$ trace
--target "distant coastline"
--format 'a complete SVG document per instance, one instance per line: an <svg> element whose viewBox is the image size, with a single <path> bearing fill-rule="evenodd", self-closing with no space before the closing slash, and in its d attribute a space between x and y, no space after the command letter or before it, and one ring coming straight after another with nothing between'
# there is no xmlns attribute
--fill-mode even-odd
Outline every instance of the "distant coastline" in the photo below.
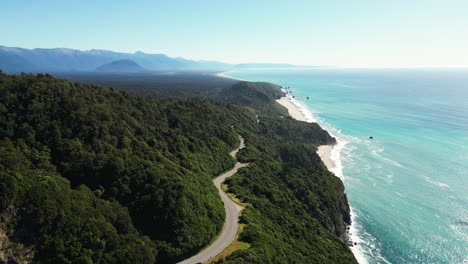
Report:
<svg viewBox="0 0 468 264"><path fill-rule="evenodd" d="M318 147L317 153L329 171L333 173L343 181L341 170L341 165L337 167L339 156L337 155L341 150L341 148L348 142L344 142L337 139L337 144L333 145L322 145ZM293 98L290 96L286 96L277 100L278 103L288 109L288 112L291 117L297 120L311 123L318 121L313 116L313 114ZM350 214L352 221L350 226L348 226L347 233L347 242L353 244L358 243L349 247L360 264L366 264L368 263L364 256L359 244L362 241L358 235L354 224L355 217L353 210L350 204Z"/></svg>
<svg viewBox="0 0 468 264"><path fill-rule="evenodd" d="M313 117L311 112L305 111L303 107L299 106L297 101L290 96L286 96L277 100L278 103L285 107L288 111L290 116L295 119L300 121L309 122L317 122ZM332 159L331 153L334 145L321 145L318 150L317 153L320 157L328 169L333 172L333 170L336 166ZM215 74L215 75L219 77L231 79L241 81L247 81L249 80L240 79L225 75L231 71L225 71Z"/></svg>
<svg viewBox="0 0 468 264"><path fill-rule="evenodd" d="M248 81L246 80L241 79L228 76L224 75L226 74L230 72L231 71L222 71L224 72L220 72L216 74L215 75L215 76L223 78L231 79L241 81Z"/></svg>
<svg viewBox="0 0 468 264"><path fill-rule="evenodd" d="M329 171L333 173L343 181L341 162L339 160L339 153L343 147L348 142L337 140L337 144L333 145L322 145L318 147L317 153ZM294 119L300 121L312 123L313 122L318 123L311 112L299 102L290 96L287 95L277 100L278 103L286 108L290 116ZM348 242L358 244L349 247L360 264L366 264L368 263L359 244L362 240L358 237L356 226L352 224L347 229L347 238ZM224 78L228 78L241 81L249 81L225 75L231 71L224 71L215 75ZM354 223L355 217L352 207L350 205L350 216L353 221L350 223Z"/></svg>

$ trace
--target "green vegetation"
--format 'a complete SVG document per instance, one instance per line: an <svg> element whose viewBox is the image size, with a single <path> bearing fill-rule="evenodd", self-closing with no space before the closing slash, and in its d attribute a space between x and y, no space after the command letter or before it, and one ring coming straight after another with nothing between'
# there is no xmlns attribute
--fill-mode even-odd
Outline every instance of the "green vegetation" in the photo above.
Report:
<svg viewBox="0 0 468 264"><path fill-rule="evenodd" d="M209 73L204 72L201 74L197 72L190 71L182 72L177 72L173 74L165 71L153 74L125 74L91 73L54 73L54 76L75 82L93 84L98 84L124 91L130 94L160 99L167 98L214 98L225 89L232 87L237 81L232 79L217 77Z"/></svg>
<svg viewBox="0 0 468 264"><path fill-rule="evenodd" d="M235 263L310 263L355 263L352 253L339 238L343 234L345 222L349 222L349 212L342 182L328 171L315 153L317 145L334 143L334 139L316 124L309 124L279 117L287 112L274 101L283 94L272 84L243 82L211 89L198 99L158 97L158 89L135 89L133 93L141 93L154 98L140 97L96 85L86 85L58 79L46 74L7 75L0 73L0 211L12 206L18 210L17 216L9 231L10 240L35 248L35 262L43 263L172 263L191 255L207 245L219 233L224 221L224 208L211 179L235 163L228 153L238 142L238 132L246 139L247 147L240 152L238 158L250 164L228 180L229 189L241 202L249 204L241 219L246 226L238 239L252 246L238 251L218 262ZM203 89L177 89L178 84L170 88L183 97L198 97ZM258 124L256 115L261 115Z"/></svg>
<svg viewBox="0 0 468 264"><path fill-rule="evenodd" d="M241 81L221 91L216 97L229 102L235 102L255 109L264 114L280 114L287 115L287 109L276 103L276 100L280 98L284 95L279 86L268 83L256 82L256 83Z"/></svg>
<svg viewBox="0 0 468 264"><path fill-rule="evenodd" d="M241 218L241 223L247 224L239 239L251 245L248 250L237 251L218 263L291 263L292 259L296 263L355 263L354 257L347 247L339 238L345 231L345 223L350 223L348 207L342 182L327 170L316 153L316 145L334 143L334 139L317 125L285 119L265 118L259 123L259 129L254 133L247 132L243 135L249 144L239 154L239 159L252 164L243 168L235 175L227 180L229 191L234 193L238 199L251 205L246 208Z"/></svg>
<svg viewBox="0 0 468 264"><path fill-rule="evenodd" d="M77 242L75 236L92 236L83 231L90 225L104 231L104 226L113 227L116 234L123 236L132 230L132 235L141 242L132 242L135 246L148 241L138 233L151 237L155 245L158 260L166 262L189 255L206 245L220 230L224 221L224 209L210 178L234 165L234 160L226 153L237 144L238 137L230 125L239 123L254 122L254 116L234 105L227 106L198 100L172 100L158 101L141 97L134 97L111 89L93 85L82 85L61 80L45 75L30 75L12 76L1 74L0 81L1 147L2 209L12 203L21 210L23 221L31 221L25 230L39 238L24 243L36 243L40 252L46 252L37 255L38 260L54 263L49 256L63 255L63 261L75 261L86 252L93 261L102 263L106 260L100 253L102 248ZM94 208L95 212L121 210L114 222L102 222L107 216L95 216L86 208ZM59 219L65 225L84 232L55 232ZM117 243L117 236L109 235L108 239L96 238L104 244ZM35 217L28 217L30 213L45 216L47 220ZM106 246L114 254L123 250ZM123 229L119 229L119 222L128 223ZM68 243L77 244L71 252ZM63 203L68 203L71 210L65 210ZM130 259L129 263L137 263L139 259ZM125 213L124 207L128 207L129 215ZM72 208L82 208L83 214L79 211ZM141 252L133 256L147 255ZM109 206L105 201L113 201Z"/></svg>
<svg viewBox="0 0 468 264"><path fill-rule="evenodd" d="M252 108L263 114L276 114L287 115L287 110L282 106L276 103L276 100L285 95L280 89L280 86L274 84L261 82L241 82L228 78L217 77L209 74L193 72L184 72L171 75L166 75L162 72L161 75L135 74L102 74L80 73L66 73L58 74L58 76L75 82L86 83L95 83L125 91L129 94L154 98L158 99L169 98L201 98L214 100L222 102L235 102Z"/></svg>

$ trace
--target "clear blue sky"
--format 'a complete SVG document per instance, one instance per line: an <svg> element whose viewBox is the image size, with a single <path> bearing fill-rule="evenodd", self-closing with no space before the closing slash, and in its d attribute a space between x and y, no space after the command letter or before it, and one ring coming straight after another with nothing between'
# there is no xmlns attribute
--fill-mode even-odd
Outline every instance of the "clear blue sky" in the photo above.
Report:
<svg viewBox="0 0 468 264"><path fill-rule="evenodd" d="M114 0L110 1L98 0L0 0L0 45L30 48L47 48L62 47L86 50L95 48L127 52L143 51L149 53L164 53L170 56L197 59L217 60L234 63L255 62L275 62L308 65L360 66L383 67L445 66L468 66L468 0L290 0L286 1L202 0L185 1L179 0L138 0L128 1Z"/></svg>

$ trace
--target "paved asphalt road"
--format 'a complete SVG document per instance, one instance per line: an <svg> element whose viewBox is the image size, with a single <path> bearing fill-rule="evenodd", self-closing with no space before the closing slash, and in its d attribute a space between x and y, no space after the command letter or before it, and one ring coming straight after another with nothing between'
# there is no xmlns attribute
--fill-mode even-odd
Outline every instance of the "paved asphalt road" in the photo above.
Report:
<svg viewBox="0 0 468 264"><path fill-rule="evenodd" d="M220 253L232 243L236 236L239 226L238 221L239 213L243 208L243 207L235 203L222 191L221 186L225 179L235 174L240 168L245 166L244 164L237 162L233 168L214 179L213 182L218 190L225 207L226 217L222 232L218 239L206 248L194 256L179 263L180 264L187 264L202 263L206 262ZM243 138L239 136L240 140L240 144L238 148L232 151L230 155L234 157L240 149L245 147Z"/></svg>

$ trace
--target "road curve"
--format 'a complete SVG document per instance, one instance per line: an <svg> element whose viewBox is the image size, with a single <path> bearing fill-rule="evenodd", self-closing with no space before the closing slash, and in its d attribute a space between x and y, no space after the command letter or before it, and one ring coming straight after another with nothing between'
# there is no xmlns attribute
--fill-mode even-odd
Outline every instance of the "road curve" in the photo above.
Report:
<svg viewBox="0 0 468 264"><path fill-rule="evenodd" d="M219 254L233 242L236 236L239 226L238 221L239 213L243 208L243 207L233 202L221 188L221 184L225 181L225 179L235 174L240 168L246 166L238 161L233 168L214 179L213 182L218 190L225 207L226 215L225 222L221 233L217 240L197 254L183 261L179 262L179 264L188 264L203 263L208 261ZM240 142L239 146L229 154L234 158L239 150L245 147L243 138L239 136Z"/></svg>

